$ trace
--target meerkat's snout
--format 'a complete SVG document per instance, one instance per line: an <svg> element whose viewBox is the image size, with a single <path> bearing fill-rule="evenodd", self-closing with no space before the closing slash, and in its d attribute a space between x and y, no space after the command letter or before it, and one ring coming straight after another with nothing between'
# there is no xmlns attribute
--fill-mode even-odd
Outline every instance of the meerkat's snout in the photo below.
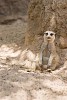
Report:
<svg viewBox="0 0 67 100"><path fill-rule="evenodd" d="M45 39L50 42L53 42L55 39L55 33L51 31L47 31L45 32L44 33L44 39Z"/></svg>

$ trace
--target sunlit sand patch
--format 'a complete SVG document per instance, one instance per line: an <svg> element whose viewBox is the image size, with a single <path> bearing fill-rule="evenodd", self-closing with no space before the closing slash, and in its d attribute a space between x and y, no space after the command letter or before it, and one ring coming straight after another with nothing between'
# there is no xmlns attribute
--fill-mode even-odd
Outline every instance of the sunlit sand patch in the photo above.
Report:
<svg viewBox="0 0 67 100"><path fill-rule="evenodd" d="M45 79L42 84L43 84L43 86L47 87L51 89L52 89L53 93L54 92L60 93L58 92L63 93L67 93L67 84L65 83L61 80L57 78L58 79L52 80L54 81L50 80L47 80Z"/></svg>
<svg viewBox="0 0 67 100"><path fill-rule="evenodd" d="M14 49L15 48L9 47L6 45L2 45L0 48L0 57L8 57L6 56L12 57L16 57L20 54L21 50L19 50L15 52Z"/></svg>
<svg viewBox="0 0 67 100"><path fill-rule="evenodd" d="M31 50L27 49L26 48L23 52L21 49L14 50L15 48L16 47L11 47L10 45L10 47L4 44L4 46L3 44L0 48L0 62L1 64L14 65L18 65L19 67L19 65L23 67L24 68L25 68L30 71L35 71L36 70L36 66L38 66L39 57L37 53L36 56Z"/></svg>

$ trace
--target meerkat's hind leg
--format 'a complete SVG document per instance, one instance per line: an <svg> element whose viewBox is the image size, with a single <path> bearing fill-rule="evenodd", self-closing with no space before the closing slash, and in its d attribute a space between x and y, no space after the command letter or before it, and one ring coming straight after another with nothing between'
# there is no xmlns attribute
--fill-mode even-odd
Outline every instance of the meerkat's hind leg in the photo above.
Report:
<svg viewBox="0 0 67 100"><path fill-rule="evenodd" d="M51 64L53 65L49 68L53 71L55 70L57 66L56 67L56 63L55 64Z"/></svg>
<svg viewBox="0 0 67 100"><path fill-rule="evenodd" d="M52 71L56 69L59 65L59 56L57 54L56 57L53 58L52 63L50 67L50 68Z"/></svg>
<svg viewBox="0 0 67 100"><path fill-rule="evenodd" d="M65 61L63 67L66 68L67 68L67 61Z"/></svg>

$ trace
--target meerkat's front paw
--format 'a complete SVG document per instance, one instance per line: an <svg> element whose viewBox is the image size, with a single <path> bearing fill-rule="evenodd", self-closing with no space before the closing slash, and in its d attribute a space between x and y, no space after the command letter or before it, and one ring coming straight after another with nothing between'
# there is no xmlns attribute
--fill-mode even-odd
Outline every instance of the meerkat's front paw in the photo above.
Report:
<svg viewBox="0 0 67 100"><path fill-rule="evenodd" d="M50 72L51 72L51 65L49 63L47 66L47 71Z"/></svg>
<svg viewBox="0 0 67 100"><path fill-rule="evenodd" d="M56 68L56 66L48 65L47 68L49 70L54 71Z"/></svg>
<svg viewBox="0 0 67 100"><path fill-rule="evenodd" d="M50 68L52 66L49 64L48 63L47 68Z"/></svg>

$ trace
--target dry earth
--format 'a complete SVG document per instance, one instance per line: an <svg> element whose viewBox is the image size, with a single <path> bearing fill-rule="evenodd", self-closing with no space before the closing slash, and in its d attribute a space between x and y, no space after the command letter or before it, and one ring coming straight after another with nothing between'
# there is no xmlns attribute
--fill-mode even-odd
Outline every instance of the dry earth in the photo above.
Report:
<svg viewBox="0 0 67 100"><path fill-rule="evenodd" d="M48 72L44 71L45 72L28 72L24 69L22 68L24 67L19 64L18 63L19 59L24 48L24 46L25 34L27 30L27 16L24 14L26 13L24 10L27 9L27 6L23 7L21 5L22 2L19 1L21 1L25 2L24 4L26 4L26 2L25 1L27 0L10 0L10 3L9 1L1 0L1 6L0 11L2 11L1 14L6 13L7 13L8 16L4 17L4 18L0 16L3 19L0 19L1 24L0 25L0 100L67 100L67 63L63 68L63 65L61 65L61 67L56 70L51 72L52 73ZM42 26L42 22L45 22L42 18L42 16L41 15L39 19L38 17L38 13L34 12L36 11L40 11L39 8L45 7L43 6L37 6L37 3L35 2L36 3L36 7L32 6L32 5L34 5L33 1L31 7L34 8L33 7L35 8L33 13L34 14L31 14L31 13L33 10L30 12L32 21L33 17L37 20L34 20L30 24L30 26L32 25L32 29L31 32L34 30L35 33L42 33L43 29L41 30L42 29L38 26ZM35 37L33 44L37 47L38 46L36 45L41 46L37 44L37 43L42 42L40 40L42 37L40 39L39 34ZM48 10L48 15L49 17L50 5L52 0L49 1L49 5L48 4L47 0L45 0L47 7L46 5L46 10ZM65 56L66 55L67 49L63 49L65 50L60 50L65 52L63 53L62 51L62 57L63 58L63 55ZM66 8L65 8L61 5L60 5L65 11L64 10L61 10L62 11L63 11L65 16L66 11L67 13ZM19 10L21 13L19 18L17 15L17 14L16 10L17 9L18 9L18 16L19 14ZM61 30L57 30L57 33L60 33ZM23 8L23 10L24 13L22 13L22 10L19 8ZM66 30L62 32L64 33L67 32ZM44 8L40 10L42 11L43 10L44 12ZM15 7L17 8L16 9L14 9L12 8ZM40 24L35 24L37 23L41 22ZM11 16L12 15L10 14L15 14L15 15ZM48 21L48 19L50 18L46 17ZM33 45L31 47L33 50ZM6 5L9 3L9 6ZM40 2L38 5L41 5ZM61 27L61 22L60 25L59 27ZM36 0L37 2L40 0ZM11 19L10 16L13 17ZM45 17L43 15L43 17L44 19ZM34 25L32 23L34 21ZM49 9L47 9L48 7L49 6ZM17 19L15 16L16 14ZM36 16L33 16L31 15L35 15ZM57 2L59 1L57 0L56 0ZM61 2L63 1L61 0L60 0ZM61 13L60 11L59 9L59 12ZM66 24L67 23L63 24L66 25ZM33 27L34 26L35 26L34 29ZM21 16L24 15L23 17ZM66 22L65 19L64 21ZM37 29L39 28L40 30ZM65 1L67 0L63 0ZM62 8L58 8L60 9ZM40 14L39 12L39 16ZM44 13L42 14L44 15ZM38 20L36 19L38 18ZM39 40L39 42L37 41ZM62 61L64 60L62 59ZM47 14L47 11L46 12ZM48 25L47 26L48 28ZM63 27L62 28L63 30Z"/></svg>
<svg viewBox="0 0 67 100"><path fill-rule="evenodd" d="M23 44L22 46L23 41L24 41L24 35L22 35L23 37L21 37L19 41L19 39L21 32L26 32L27 24L28 23L22 23L22 21L20 20L18 20L13 23L14 24L8 25L0 25L0 31L1 35L0 35L2 39L0 41L0 100L67 100L67 66L63 67L60 68L50 73L45 71L43 73L39 72L28 72L23 69L21 65L16 65L11 62L16 62L16 64L18 59L19 61L19 55L20 57L23 47L22 48ZM12 38L17 38L16 41L12 41ZM7 36L10 38L6 39L6 37ZM21 38L22 38L22 42L21 40ZM13 36L12 34L13 31ZM10 39L11 41L8 40ZM3 33L5 34L2 34ZM8 34L10 35L7 35Z"/></svg>

